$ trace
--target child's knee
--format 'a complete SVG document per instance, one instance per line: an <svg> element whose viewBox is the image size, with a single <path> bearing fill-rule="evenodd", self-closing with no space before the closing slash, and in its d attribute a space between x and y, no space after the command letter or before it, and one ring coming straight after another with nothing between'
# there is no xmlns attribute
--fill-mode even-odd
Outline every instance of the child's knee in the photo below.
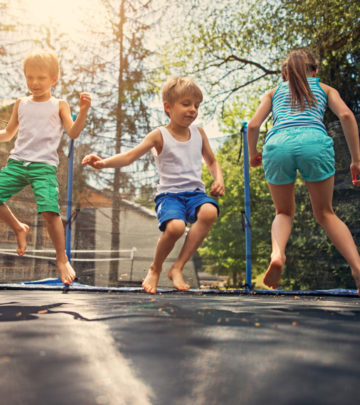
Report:
<svg viewBox="0 0 360 405"><path fill-rule="evenodd" d="M172 237L177 239L181 237L185 231L186 227L186 225L183 220L175 219L174 219L167 222L165 231L168 236Z"/></svg>
<svg viewBox="0 0 360 405"><path fill-rule="evenodd" d="M275 208L276 215L283 215L288 217L293 221L295 214L295 207L291 205L289 205L289 207Z"/></svg>
<svg viewBox="0 0 360 405"><path fill-rule="evenodd" d="M214 223L218 216L218 211L214 204L207 203L203 205L202 205L199 210L197 215L197 219L204 222L212 224L213 223Z"/></svg>
<svg viewBox="0 0 360 405"><path fill-rule="evenodd" d="M314 217L317 223L322 226L326 225L330 219L336 216L333 210L331 209L314 209L313 211Z"/></svg>

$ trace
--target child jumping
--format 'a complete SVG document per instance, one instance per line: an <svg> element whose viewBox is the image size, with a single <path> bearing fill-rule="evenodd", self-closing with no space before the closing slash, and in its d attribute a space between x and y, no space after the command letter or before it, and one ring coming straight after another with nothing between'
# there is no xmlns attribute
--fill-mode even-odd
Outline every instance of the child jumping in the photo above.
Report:
<svg viewBox="0 0 360 405"><path fill-rule="evenodd" d="M48 231L56 251L56 259L62 282L69 285L75 278L75 272L69 262L65 252L65 241L63 224L59 215L57 171L57 166L59 161L57 151L64 128L71 139L77 138L84 126L87 113L91 103L91 96L87 93L81 93L79 102L80 110L75 122L73 122L68 102L51 96L51 88L57 83L59 71L59 65L57 57L53 51L39 49L28 53L24 60L24 73L30 94L17 100L6 128L0 131L0 142L6 142L12 139L18 130L18 134L14 147L10 152L7 164L0 172L0 219L12 228L16 236L18 245L17 252L20 256L24 255L26 248L26 237L29 231L29 226L19 221L4 203L26 186L31 185L37 205L37 211L42 214Z"/></svg>
<svg viewBox="0 0 360 405"><path fill-rule="evenodd" d="M138 146L127 152L103 159L95 155L88 155L83 159L82 164L88 164L97 169L122 167L130 164L152 149L154 154L160 178L155 199L159 228L162 233L158 241L153 261L142 284L145 291L149 293L156 293L162 266L177 241L185 231L187 222L194 223L187 235L183 246L178 257L170 269L168 275L176 289L184 291L190 288L183 278L183 267L192 256L205 238L218 215L218 203L205 193L205 186L201 179L202 163L203 157L214 180L210 190L211 196L223 196L225 191L222 171L211 149L207 136L202 128L191 125L198 116L198 110L203 98L201 91L194 81L188 78L172 77L163 85L162 94L164 109L170 120L167 126L158 128L149 133Z"/></svg>
<svg viewBox="0 0 360 405"><path fill-rule="evenodd" d="M283 82L277 87L267 92L263 98L260 105L248 126L248 142L251 167L259 166L263 160L265 175L276 210L276 214L272 226L272 246L271 261L264 278L265 285L274 288L278 288L286 258L285 250L291 231L295 210L294 188L297 170L301 173L308 189L315 219L322 226L333 243L349 264L360 295L360 259L356 245L348 228L334 213L332 203L335 171L333 141L326 131L323 121L324 113L327 105L340 120L351 155L350 169L354 186L360 186L360 153L358 127L355 117L334 88L319 82L317 76L317 64L313 54L306 50L295 50L290 53L284 63L282 70ZM271 111L275 122L266 136L262 155L256 148L260 126Z"/></svg>

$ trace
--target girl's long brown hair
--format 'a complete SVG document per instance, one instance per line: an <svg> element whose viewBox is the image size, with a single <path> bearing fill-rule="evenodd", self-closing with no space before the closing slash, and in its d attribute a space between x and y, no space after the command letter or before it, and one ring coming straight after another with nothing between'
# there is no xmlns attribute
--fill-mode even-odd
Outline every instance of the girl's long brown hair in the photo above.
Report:
<svg viewBox="0 0 360 405"><path fill-rule="evenodd" d="M282 67L282 78L289 81L291 96L291 103L294 108L300 108L300 111L304 111L307 103L310 108L316 104L316 99L310 88L306 77L317 70L317 63L313 54L307 50L301 49L291 51L284 63Z"/></svg>

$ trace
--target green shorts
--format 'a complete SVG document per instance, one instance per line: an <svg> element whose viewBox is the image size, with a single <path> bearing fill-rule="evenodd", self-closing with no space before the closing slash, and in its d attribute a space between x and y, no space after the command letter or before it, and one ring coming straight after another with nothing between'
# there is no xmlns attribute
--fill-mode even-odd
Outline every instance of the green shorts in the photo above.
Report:
<svg viewBox="0 0 360 405"><path fill-rule="evenodd" d="M46 211L50 211L59 214L58 196L59 192L57 178L56 174L57 168L48 164L35 162L31 163L9 159L6 166L0 172L0 204L2 204L10 199L14 195L21 191L25 186L30 185L33 191L37 205L37 212L40 213Z"/></svg>
<svg viewBox="0 0 360 405"><path fill-rule="evenodd" d="M333 143L332 138L322 131L316 128L308 127L293 127L280 130L272 135L265 143L263 150L263 165L267 182L277 185L289 184L295 181L297 176L297 171L299 171L306 182L316 182L324 180L334 175L335 171L335 163Z"/></svg>

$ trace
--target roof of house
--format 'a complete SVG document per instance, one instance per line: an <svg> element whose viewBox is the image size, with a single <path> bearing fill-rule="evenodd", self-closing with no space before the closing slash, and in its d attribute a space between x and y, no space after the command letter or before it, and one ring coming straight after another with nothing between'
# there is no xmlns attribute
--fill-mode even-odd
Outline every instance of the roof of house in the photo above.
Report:
<svg viewBox="0 0 360 405"><path fill-rule="evenodd" d="M107 191L101 191L94 188L90 186L87 186L85 191L80 194L78 198L78 202L82 208L87 208L112 207L113 201L108 195ZM127 207L137 211L142 214L146 216L156 218L156 215L154 211L131 201L125 199L121 199L120 204Z"/></svg>

